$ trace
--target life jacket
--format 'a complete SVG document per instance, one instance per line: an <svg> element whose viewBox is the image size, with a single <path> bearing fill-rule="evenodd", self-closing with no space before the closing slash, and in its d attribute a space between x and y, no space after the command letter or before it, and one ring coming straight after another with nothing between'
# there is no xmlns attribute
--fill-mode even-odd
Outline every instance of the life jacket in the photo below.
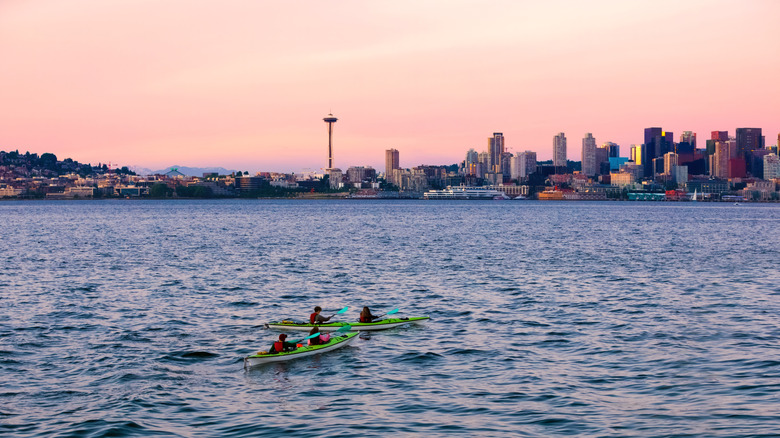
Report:
<svg viewBox="0 0 780 438"><path fill-rule="evenodd" d="M313 324L315 323L315 319L317 315L316 312L310 315L310 323Z"/></svg>
<svg viewBox="0 0 780 438"><path fill-rule="evenodd" d="M273 344L275 351L276 349L276 353L280 353L283 352L284 347L282 341L277 341Z"/></svg>
<svg viewBox="0 0 780 438"><path fill-rule="evenodd" d="M324 333L317 337L308 340L308 345L321 345L326 343L330 340L330 336L328 333Z"/></svg>
<svg viewBox="0 0 780 438"><path fill-rule="evenodd" d="M360 322L363 323L370 323L372 322L372 318L370 317L366 317L362 315L360 317Z"/></svg>

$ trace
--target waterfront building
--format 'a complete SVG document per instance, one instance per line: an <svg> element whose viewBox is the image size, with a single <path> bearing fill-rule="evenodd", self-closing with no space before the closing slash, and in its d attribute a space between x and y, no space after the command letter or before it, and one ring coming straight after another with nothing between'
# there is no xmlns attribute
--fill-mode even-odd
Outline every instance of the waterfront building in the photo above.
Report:
<svg viewBox="0 0 780 438"><path fill-rule="evenodd" d="M348 182L352 183L371 182L376 181L376 170L369 166L353 166L348 168L346 174Z"/></svg>
<svg viewBox="0 0 780 438"><path fill-rule="evenodd" d="M329 179L329 185L331 189L341 189L344 185L343 178L343 174L340 168L331 168L326 170L326 174L328 175Z"/></svg>
<svg viewBox="0 0 780 438"><path fill-rule="evenodd" d="M769 153L763 157L763 180L771 180L775 178L780 178L780 159L777 154L773 153Z"/></svg>
<svg viewBox="0 0 780 438"><path fill-rule="evenodd" d="M7 197L17 197L23 194L24 190L20 188L16 188L11 186L7 186L3 187L0 187L0 198Z"/></svg>
<svg viewBox="0 0 780 438"><path fill-rule="evenodd" d="M582 165L581 170L583 174L589 177L595 176L598 171L598 164L596 161L596 141L592 134L593 133L586 133L582 140Z"/></svg>
<svg viewBox="0 0 780 438"><path fill-rule="evenodd" d="M494 132L492 137L488 138L488 163L489 172L494 173L503 173L503 168L504 142L504 137L502 133L498 132Z"/></svg>
<svg viewBox="0 0 780 438"><path fill-rule="evenodd" d="M243 193L259 190L262 186L265 181L265 178L258 176L240 176L236 175L235 182L235 186L238 192Z"/></svg>
<svg viewBox="0 0 780 438"><path fill-rule="evenodd" d="M399 151L393 148L393 149L386 150L386 162L385 177L386 181L392 174L392 170L400 168L399 161Z"/></svg>
<svg viewBox="0 0 780 438"><path fill-rule="evenodd" d="M632 185L635 181L635 174L628 172L620 171L618 172L610 172L610 185L617 187L623 187Z"/></svg>
<svg viewBox="0 0 780 438"><path fill-rule="evenodd" d="M564 133L562 132L555 136L554 135L553 148L553 165L558 172L558 168L562 168L564 173L566 172L567 164L567 141Z"/></svg>

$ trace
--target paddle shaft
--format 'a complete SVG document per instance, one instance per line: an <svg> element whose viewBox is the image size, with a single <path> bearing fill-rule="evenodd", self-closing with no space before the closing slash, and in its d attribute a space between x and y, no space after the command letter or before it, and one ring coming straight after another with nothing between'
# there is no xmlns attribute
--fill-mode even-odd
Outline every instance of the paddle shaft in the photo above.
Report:
<svg viewBox="0 0 780 438"><path fill-rule="evenodd" d="M378 316L374 316L373 319L378 319L387 315L391 315L396 313L400 310L397 308L396 308Z"/></svg>

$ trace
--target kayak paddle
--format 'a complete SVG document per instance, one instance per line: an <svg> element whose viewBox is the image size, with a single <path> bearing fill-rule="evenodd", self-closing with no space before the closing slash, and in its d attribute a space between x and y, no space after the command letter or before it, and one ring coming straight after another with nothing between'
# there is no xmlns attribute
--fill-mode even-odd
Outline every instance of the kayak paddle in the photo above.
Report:
<svg viewBox="0 0 780 438"><path fill-rule="evenodd" d="M348 307L345 307L327 318L329 319L338 314L342 314L346 312L348 309Z"/></svg>
<svg viewBox="0 0 780 438"><path fill-rule="evenodd" d="M316 333L308 336L302 339L292 342L296 343L296 344L305 340L311 339L320 335L325 334L322 332L318 332ZM350 331L351 327L352 326L348 324L341 327L337 330L334 332L341 332Z"/></svg>
<svg viewBox="0 0 780 438"><path fill-rule="evenodd" d="M378 319L387 315L391 315L396 313L400 310L397 308L394 309L389 311L384 314L382 314L373 318L374 320Z"/></svg>
<svg viewBox="0 0 780 438"><path fill-rule="evenodd" d="M296 341L292 341L293 343L297 343L296 344L305 340L311 339L318 336L322 334L323 333L318 332L314 334L313 334L301 339Z"/></svg>

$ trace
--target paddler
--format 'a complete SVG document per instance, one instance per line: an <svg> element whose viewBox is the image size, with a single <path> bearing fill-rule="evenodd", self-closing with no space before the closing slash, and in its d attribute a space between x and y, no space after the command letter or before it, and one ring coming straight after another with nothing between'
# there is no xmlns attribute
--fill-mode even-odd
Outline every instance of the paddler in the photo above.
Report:
<svg viewBox="0 0 780 438"><path fill-rule="evenodd" d="M315 325L309 333L310 336L319 333L321 335L308 339L308 345L320 345L328 343L330 339L330 335L327 333L320 333L319 328Z"/></svg>
<svg viewBox="0 0 780 438"><path fill-rule="evenodd" d="M286 341L287 335L285 334L280 334L278 340L274 342L269 350L268 349L269 354L273 354L280 353L286 351L291 351L296 349L297 347L296 343Z"/></svg>
<svg viewBox="0 0 780 438"><path fill-rule="evenodd" d="M359 321L359 322L364 323L370 323L374 321L378 317L373 316L370 311L370 309L366 306L364 306L363 309L360 314Z"/></svg>
<svg viewBox="0 0 780 438"><path fill-rule="evenodd" d="M313 324L320 324L329 321L332 317L333 316L327 317L325 317L320 314L322 310L320 306L316 306L314 309L314 314L313 312L310 316L310 323Z"/></svg>

